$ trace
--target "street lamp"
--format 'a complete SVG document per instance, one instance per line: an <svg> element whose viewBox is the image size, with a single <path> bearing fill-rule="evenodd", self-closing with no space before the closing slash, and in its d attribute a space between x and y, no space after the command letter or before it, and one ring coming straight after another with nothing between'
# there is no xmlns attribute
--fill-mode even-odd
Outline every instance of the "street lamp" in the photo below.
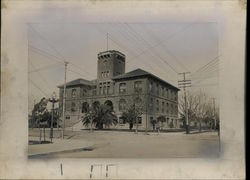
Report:
<svg viewBox="0 0 250 180"><path fill-rule="evenodd" d="M53 134L53 127L54 113L54 105L57 101L58 103L58 100L56 100L56 94L57 93L53 92L52 96L49 100L49 102L53 103L52 104L52 108L51 113L52 111L51 120L50 135L51 142L52 144Z"/></svg>

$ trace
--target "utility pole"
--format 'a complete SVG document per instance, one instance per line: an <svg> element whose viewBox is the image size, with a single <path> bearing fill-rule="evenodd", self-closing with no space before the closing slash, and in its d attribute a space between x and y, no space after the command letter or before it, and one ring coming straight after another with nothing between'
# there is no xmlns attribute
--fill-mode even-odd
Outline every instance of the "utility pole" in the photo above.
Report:
<svg viewBox="0 0 250 180"><path fill-rule="evenodd" d="M63 99L63 104L62 117L63 115L62 119L63 117L62 121L63 119L62 126L62 139L64 139L64 135L65 123L65 106L66 92L66 79L67 69L67 65L70 63L65 61L64 64L65 63L64 79L64 84Z"/></svg>
<svg viewBox="0 0 250 180"><path fill-rule="evenodd" d="M212 98L213 102L213 109L214 123L214 128L216 131L216 119L215 106L215 98Z"/></svg>
<svg viewBox="0 0 250 180"><path fill-rule="evenodd" d="M52 97L52 98L48 100L52 103L51 116L51 120L50 135L51 142L52 144L53 134L53 129L54 115L54 105L57 101L58 103L58 100L56 100L56 94L57 93L53 92Z"/></svg>
<svg viewBox="0 0 250 180"><path fill-rule="evenodd" d="M186 93L186 89L187 87L191 87L191 80L186 79L186 74L190 74L190 72L184 72L182 73L178 73L179 75L183 75L183 80L178 81L178 84L179 88L182 88L184 92L185 109L185 113L186 129L186 134L189 134L189 126L188 113L187 102Z"/></svg>

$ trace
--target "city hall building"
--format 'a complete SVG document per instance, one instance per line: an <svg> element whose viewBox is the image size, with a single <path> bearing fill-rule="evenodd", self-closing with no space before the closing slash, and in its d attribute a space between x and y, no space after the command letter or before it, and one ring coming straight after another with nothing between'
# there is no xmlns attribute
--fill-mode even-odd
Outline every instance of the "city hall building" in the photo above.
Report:
<svg viewBox="0 0 250 180"><path fill-rule="evenodd" d="M66 83L65 114L65 127L73 127L77 124L82 124L81 120L91 106L95 104L106 104L112 107L118 118L118 124L112 128L128 129L130 125L123 120L122 115L126 108L136 101L144 105L142 115L137 120L140 129L144 129L152 130L153 126L152 122L160 116L165 116L166 120L162 125L162 128L177 128L181 125L178 120L178 93L179 89L169 83L150 73L141 69L136 69L132 71L125 73L125 66L126 58L124 54L118 51L112 50L98 53L97 79L91 81L80 78ZM63 97L63 84L57 87L60 89L59 96L59 107L62 111Z"/></svg>

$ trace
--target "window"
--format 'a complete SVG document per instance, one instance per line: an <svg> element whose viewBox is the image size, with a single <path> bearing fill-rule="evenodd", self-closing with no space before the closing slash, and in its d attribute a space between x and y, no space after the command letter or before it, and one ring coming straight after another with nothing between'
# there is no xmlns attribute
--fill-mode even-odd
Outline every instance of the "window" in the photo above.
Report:
<svg viewBox="0 0 250 180"><path fill-rule="evenodd" d="M156 110L159 111L159 100L156 100Z"/></svg>
<svg viewBox="0 0 250 180"><path fill-rule="evenodd" d="M165 92L165 90L163 86L162 87L162 96L164 96Z"/></svg>
<svg viewBox="0 0 250 180"><path fill-rule="evenodd" d="M167 88L166 89L166 95L168 99L169 97L169 92Z"/></svg>
<svg viewBox="0 0 250 180"><path fill-rule="evenodd" d="M159 94L159 84L157 84L156 87L156 92L158 96Z"/></svg>
<svg viewBox="0 0 250 180"><path fill-rule="evenodd" d="M103 88L103 94L105 95L107 90L105 85Z"/></svg>
<svg viewBox="0 0 250 180"><path fill-rule="evenodd" d="M165 105L164 101L163 103L162 101L162 113L164 113Z"/></svg>
<svg viewBox="0 0 250 180"><path fill-rule="evenodd" d="M150 109L153 109L153 98L150 99L150 104L149 105Z"/></svg>
<svg viewBox="0 0 250 180"><path fill-rule="evenodd" d="M101 96L102 92L102 86L100 86L99 89L99 93Z"/></svg>
<svg viewBox="0 0 250 180"><path fill-rule="evenodd" d="M74 112L76 111L76 106L75 102L72 102L71 105L71 111Z"/></svg>
<svg viewBox="0 0 250 180"><path fill-rule="evenodd" d="M66 119L70 119L70 116L66 116Z"/></svg>
<svg viewBox="0 0 250 180"><path fill-rule="evenodd" d="M135 105L137 106L141 106L142 104L142 99L140 97L136 97L134 100Z"/></svg>
<svg viewBox="0 0 250 180"><path fill-rule="evenodd" d="M166 103L167 106L166 111L168 114L169 112L169 105L170 104Z"/></svg>
<svg viewBox="0 0 250 180"><path fill-rule="evenodd" d="M93 90L92 93L92 95L96 95L96 90Z"/></svg>
<svg viewBox="0 0 250 180"><path fill-rule="evenodd" d="M119 104L119 111L124 111L126 107L126 103L125 99L120 99Z"/></svg>
<svg viewBox="0 0 250 180"><path fill-rule="evenodd" d="M83 97L87 95L87 90L85 89L82 90L82 95Z"/></svg>
<svg viewBox="0 0 250 180"><path fill-rule="evenodd" d="M173 114L173 104L171 104L170 113Z"/></svg>
<svg viewBox="0 0 250 180"><path fill-rule="evenodd" d="M177 92L175 92L175 101L177 101Z"/></svg>
<svg viewBox="0 0 250 180"><path fill-rule="evenodd" d="M153 92L153 83L154 82L150 81L149 86L149 92L153 93L151 92Z"/></svg>
<svg viewBox="0 0 250 180"><path fill-rule="evenodd" d="M76 89L72 89L72 98L75 98L76 96Z"/></svg>
<svg viewBox="0 0 250 180"><path fill-rule="evenodd" d="M107 94L111 94L111 89L109 85L107 87Z"/></svg>
<svg viewBox="0 0 250 180"><path fill-rule="evenodd" d="M119 86L119 93L126 93L126 83L120 83Z"/></svg>
<svg viewBox="0 0 250 180"><path fill-rule="evenodd" d="M142 92L142 81L136 81L134 84L134 88L135 92Z"/></svg>
<svg viewBox="0 0 250 180"><path fill-rule="evenodd" d="M137 117L137 122L138 124L142 124L142 117Z"/></svg>

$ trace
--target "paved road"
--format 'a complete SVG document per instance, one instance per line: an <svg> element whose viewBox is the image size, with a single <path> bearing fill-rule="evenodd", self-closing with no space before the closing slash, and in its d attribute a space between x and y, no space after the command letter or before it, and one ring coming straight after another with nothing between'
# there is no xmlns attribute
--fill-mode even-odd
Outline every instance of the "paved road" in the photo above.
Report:
<svg viewBox="0 0 250 180"><path fill-rule="evenodd" d="M196 158L203 157L216 158L219 154L219 144L218 137L217 133L213 132L208 132L195 134L191 134L187 135L182 132L176 133L160 133L159 135L156 133L151 133L148 135L146 135L142 132L136 134L133 132L102 131L96 131L92 132L86 131L72 132L68 131L65 133L67 137L76 140L81 140L91 142L93 150L91 151L70 152L64 153L58 153L53 155L49 155L46 157L57 157L80 158L175 158L182 157L189 158L198 157ZM35 129L28 134L34 136L39 134Z"/></svg>

